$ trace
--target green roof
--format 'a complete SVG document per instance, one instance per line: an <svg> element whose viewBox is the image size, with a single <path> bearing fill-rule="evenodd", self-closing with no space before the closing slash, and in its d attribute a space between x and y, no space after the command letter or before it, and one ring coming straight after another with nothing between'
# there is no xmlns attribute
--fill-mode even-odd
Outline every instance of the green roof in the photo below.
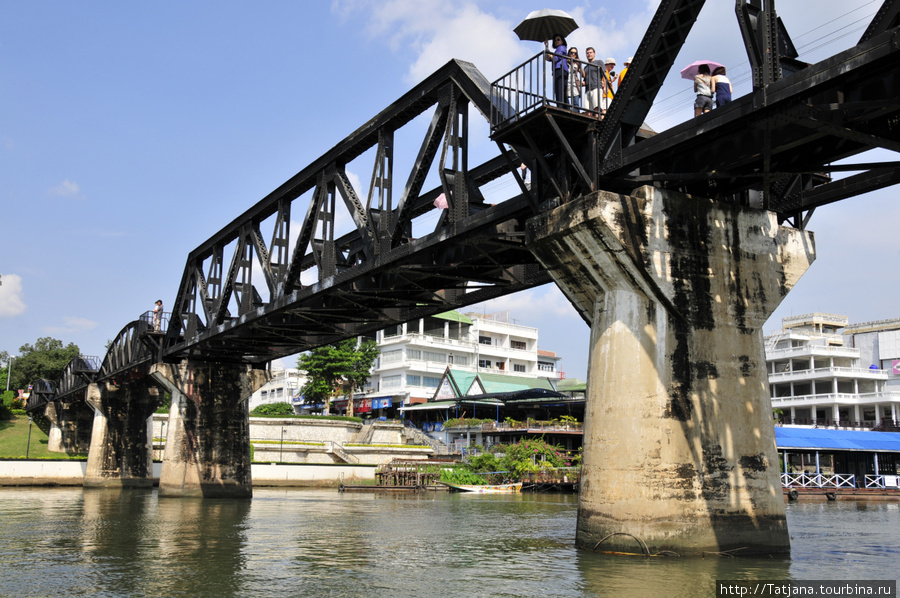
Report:
<svg viewBox="0 0 900 598"><path fill-rule="evenodd" d="M459 322L465 324L473 324L472 320L463 314L454 310L433 315L433 318L446 320L454 322Z"/></svg>
<svg viewBox="0 0 900 598"><path fill-rule="evenodd" d="M476 373L450 369L448 372L448 376L458 396L464 395L476 378Z"/></svg>
<svg viewBox="0 0 900 598"><path fill-rule="evenodd" d="M479 373L478 378L486 394L532 389L540 389L553 390L552 384L545 378L531 378L501 374L485 373Z"/></svg>

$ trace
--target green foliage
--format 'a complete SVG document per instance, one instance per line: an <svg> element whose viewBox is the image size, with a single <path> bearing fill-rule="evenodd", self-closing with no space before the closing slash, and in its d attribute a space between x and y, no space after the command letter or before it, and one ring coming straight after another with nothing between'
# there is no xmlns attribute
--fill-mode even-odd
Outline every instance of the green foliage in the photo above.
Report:
<svg viewBox="0 0 900 598"><path fill-rule="evenodd" d="M446 483L460 485L482 485L490 482L484 477L463 468L446 469L446 468L441 470L441 481Z"/></svg>
<svg viewBox="0 0 900 598"><path fill-rule="evenodd" d="M501 470L502 466L499 459L493 453L485 453L471 458L468 462L468 470L475 472L495 472Z"/></svg>
<svg viewBox="0 0 900 598"><path fill-rule="evenodd" d="M291 404L286 402L278 402L276 403L269 403L260 405L253 409L250 414L255 416L262 415L276 416L285 415L294 415L294 410Z"/></svg>
<svg viewBox="0 0 900 598"><path fill-rule="evenodd" d="M80 353L78 346L72 343L64 346L62 341L48 337L40 337L34 345L26 344L19 348L20 355L14 358L10 383L10 389L25 389L30 384L42 378L56 382L61 378L63 372L70 361Z"/></svg>
<svg viewBox="0 0 900 598"><path fill-rule="evenodd" d="M308 381L302 390L307 402L317 403L324 401L327 405L330 398L340 392L349 397L354 389L362 387L368 380L372 366L379 353L376 343L370 339L357 346L357 339L351 338L332 345L319 347L301 355L298 360L298 369L307 373Z"/></svg>
<svg viewBox="0 0 900 598"><path fill-rule="evenodd" d="M565 450L560 447L549 444L539 437L532 439L525 439L515 444L502 446L502 450L504 454L500 461L501 469L509 471L512 477L519 478L526 474L570 465Z"/></svg>
<svg viewBox="0 0 900 598"><path fill-rule="evenodd" d="M443 423L443 428L475 428L479 427L483 424L494 423L495 420L491 419L471 418L452 418Z"/></svg>
<svg viewBox="0 0 900 598"><path fill-rule="evenodd" d="M13 391L4 391L2 394L2 401L0 401L0 421L6 421L11 419L13 415L11 411L13 405L13 401L16 395Z"/></svg>

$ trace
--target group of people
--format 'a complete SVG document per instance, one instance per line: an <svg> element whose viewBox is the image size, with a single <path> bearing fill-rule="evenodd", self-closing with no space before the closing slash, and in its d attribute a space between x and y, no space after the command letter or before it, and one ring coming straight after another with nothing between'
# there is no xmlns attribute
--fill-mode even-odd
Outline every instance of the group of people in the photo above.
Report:
<svg viewBox="0 0 900 598"><path fill-rule="evenodd" d="M569 47L563 35L555 35L552 40L545 41L546 60L553 62L553 79L554 99L558 106L565 107L578 111L584 106L588 114L603 118L614 97L614 88L618 89L627 73L633 58L628 58L624 63L624 67L620 73L615 72L616 62L615 58L608 58L604 61L597 59L595 49L591 47L586 48L586 61L581 61L576 47ZM551 53L549 48L551 41L554 49ZM582 103L582 92L585 99Z"/></svg>
<svg viewBox="0 0 900 598"><path fill-rule="evenodd" d="M694 117L713 110L713 96L715 96L715 106L720 107L732 101L732 85L726 74L726 70L724 66L717 67L710 73L709 65L703 64L698 67L698 73L694 78L694 90L697 95L694 105Z"/></svg>

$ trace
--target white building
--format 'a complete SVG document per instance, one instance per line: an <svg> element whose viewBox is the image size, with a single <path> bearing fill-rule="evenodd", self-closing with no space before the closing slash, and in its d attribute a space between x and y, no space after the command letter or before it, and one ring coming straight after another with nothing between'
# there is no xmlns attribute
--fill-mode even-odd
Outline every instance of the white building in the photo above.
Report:
<svg viewBox="0 0 900 598"><path fill-rule="evenodd" d="M866 428L897 426L900 419L900 320L889 320L848 326L848 317L839 315L814 313L784 319L782 332L766 337L766 361L773 409L781 410L779 418L784 424Z"/></svg>
<svg viewBox="0 0 900 598"><path fill-rule="evenodd" d="M433 396L447 367L472 372L496 373L535 378L560 378L559 359L553 352L538 350L538 328L521 325L510 320L508 311L493 314L461 313L454 311L428 317L379 331L375 337L381 353L374 367L366 391L367 397L385 399L390 398L393 406L406 405L424 402Z"/></svg>
<svg viewBox="0 0 900 598"><path fill-rule="evenodd" d="M249 403L250 411L263 404L287 402L292 404L292 397L299 394L301 389L306 382L306 376L297 369L273 369L271 379L259 389L250 396Z"/></svg>

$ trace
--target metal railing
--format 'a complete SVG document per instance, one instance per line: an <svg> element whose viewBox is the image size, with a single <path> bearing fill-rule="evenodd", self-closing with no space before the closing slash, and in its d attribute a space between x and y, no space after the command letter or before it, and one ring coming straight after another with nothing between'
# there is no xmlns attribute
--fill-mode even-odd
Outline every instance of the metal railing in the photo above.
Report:
<svg viewBox="0 0 900 598"><path fill-rule="evenodd" d="M900 476L895 475L877 474L879 475L866 474L864 483L866 488L881 489L892 488L896 488L900 487Z"/></svg>
<svg viewBox="0 0 900 598"><path fill-rule="evenodd" d="M553 106L577 112L587 111L582 107L569 102L567 97L565 101L558 101L553 97L553 66L556 59L554 53L542 51L505 74L491 84L491 126L494 130L523 117L543 107ZM584 73L586 68L600 69L600 77L605 70L602 66L567 57L570 77L576 63ZM613 85L609 85L609 93L614 95ZM552 59L547 60L548 53Z"/></svg>
<svg viewBox="0 0 900 598"><path fill-rule="evenodd" d="M821 488L856 488L855 476L847 474L811 474L805 473L781 473L782 487Z"/></svg>
<svg viewBox="0 0 900 598"><path fill-rule="evenodd" d="M156 332L166 332L168 328L172 313L170 312L156 312L149 310L142 314L139 319L147 324L150 330Z"/></svg>

